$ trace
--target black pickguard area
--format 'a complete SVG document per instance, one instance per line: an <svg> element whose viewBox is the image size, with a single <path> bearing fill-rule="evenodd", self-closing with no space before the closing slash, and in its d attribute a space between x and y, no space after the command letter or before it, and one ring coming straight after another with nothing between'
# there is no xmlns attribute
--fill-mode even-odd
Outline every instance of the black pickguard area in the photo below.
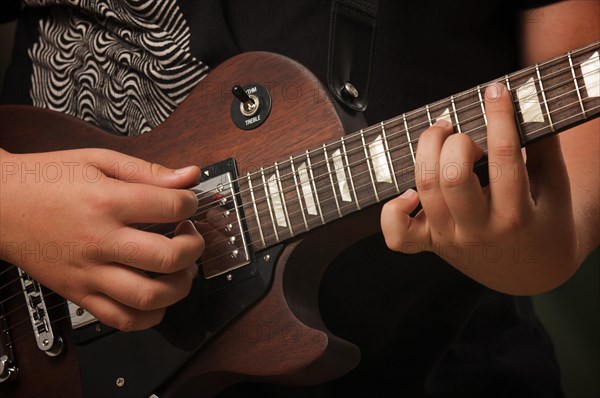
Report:
<svg viewBox="0 0 600 398"><path fill-rule="evenodd" d="M251 263L229 272L232 277L229 281L225 275L209 279L200 275L194 282L190 293L185 299L169 308L162 322L152 329L136 332L124 333L99 324L94 324L74 331L81 372L83 394L84 398L104 398L108 397L147 398L191 357L195 354L214 336L267 292L272 282L274 266L284 246L280 245L256 253L250 252ZM235 161L229 159L204 169L212 175L228 172L237 175Z"/></svg>

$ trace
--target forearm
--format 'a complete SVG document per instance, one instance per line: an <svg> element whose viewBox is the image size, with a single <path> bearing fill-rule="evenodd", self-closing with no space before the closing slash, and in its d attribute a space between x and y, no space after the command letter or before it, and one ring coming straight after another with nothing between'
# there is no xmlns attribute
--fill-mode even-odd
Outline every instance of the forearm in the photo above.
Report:
<svg viewBox="0 0 600 398"><path fill-rule="evenodd" d="M524 12L521 16L521 56L524 66L534 64L585 45L600 39L600 1L564 1L548 6ZM600 141L600 121L596 119L565 132L560 135L561 146L569 177L578 242L577 260L579 264L600 242L600 185Z"/></svg>
<svg viewBox="0 0 600 398"><path fill-rule="evenodd" d="M600 158L599 150L600 146L600 119L596 119L590 122L580 125L560 135L561 147L569 175L575 222L578 236L578 249L577 254L579 264L600 244Z"/></svg>

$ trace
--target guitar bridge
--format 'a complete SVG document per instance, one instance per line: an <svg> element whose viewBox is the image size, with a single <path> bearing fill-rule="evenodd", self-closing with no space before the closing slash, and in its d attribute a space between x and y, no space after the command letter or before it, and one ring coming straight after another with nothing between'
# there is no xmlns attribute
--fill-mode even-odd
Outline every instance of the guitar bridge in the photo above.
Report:
<svg viewBox="0 0 600 398"><path fill-rule="evenodd" d="M19 274L24 296L33 330L38 348L49 356L58 356L62 351L64 345L60 336L55 336L51 324L41 286L26 273L20 269L17 270Z"/></svg>
<svg viewBox="0 0 600 398"><path fill-rule="evenodd" d="M19 370L15 363L14 354L12 347L10 334L9 333L10 328L8 326L4 309L0 302L0 308L2 311L2 316L0 316L0 325L1 329L0 336L0 383L17 379Z"/></svg>

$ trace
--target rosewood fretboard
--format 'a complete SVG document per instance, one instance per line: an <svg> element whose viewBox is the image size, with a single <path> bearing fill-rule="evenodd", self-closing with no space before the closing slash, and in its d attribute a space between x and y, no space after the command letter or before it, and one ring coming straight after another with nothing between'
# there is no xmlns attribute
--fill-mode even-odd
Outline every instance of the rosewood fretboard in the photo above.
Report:
<svg viewBox="0 0 600 398"><path fill-rule="evenodd" d="M471 89L357 132L334 142L327 143L242 176L238 181L250 236L255 250L268 247L398 194L414 185L414 166L417 143L422 132L442 117L453 124L455 133L468 135L487 152L486 131L487 121L484 104L484 90L490 84L501 82L508 87L514 103L515 115L523 146L548 135L557 133L575 125L598 116L600 108L600 66L598 51L600 46L598 42Z"/></svg>

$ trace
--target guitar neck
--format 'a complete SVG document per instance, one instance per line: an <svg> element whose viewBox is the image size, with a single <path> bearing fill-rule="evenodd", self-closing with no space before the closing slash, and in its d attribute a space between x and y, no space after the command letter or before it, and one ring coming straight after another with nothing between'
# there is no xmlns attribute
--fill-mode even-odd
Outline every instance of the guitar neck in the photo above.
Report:
<svg viewBox="0 0 600 398"><path fill-rule="evenodd" d="M453 124L455 133L468 135L487 152L487 140L486 136L487 118L484 103L485 86L501 81L509 90L514 103L515 118L523 147L548 135L555 134L598 116L600 109L600 80L599 41L587 46L449 97L331 142L242 176L238 182L244 202L244 211L255 250L271 246L398 194L414 186L414 168L417 144L421 133L438 120L445 119Z"/></svg>

